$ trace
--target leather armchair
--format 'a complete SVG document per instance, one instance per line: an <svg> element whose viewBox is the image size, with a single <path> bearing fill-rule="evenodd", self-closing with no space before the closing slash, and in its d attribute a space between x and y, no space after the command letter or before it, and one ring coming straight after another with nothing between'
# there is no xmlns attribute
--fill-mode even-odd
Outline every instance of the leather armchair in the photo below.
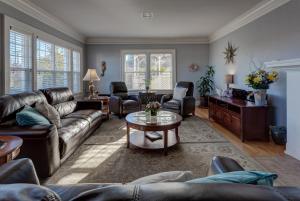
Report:
<svg viewBox="0 0 300 201"><path fill-rule="evenodd" d="M193 96L194 86L193 82L189 82L181 81L176 84L176 88L177 87L187 88L188 90L185 97L181 100L177 100L173 99L173 95L172 94L164 95L161 100L161 105L164 110L167 110L172 111L178 113L183 116L185 116L192 113L194 116L195 110L195 99Z"/></svg>
<svg viewBox="0 0 300 201"><path fill-rule="evenodd" d="M111 82L110 87L110 91L111 95L110 99L110 103L109 108L110 106L110 111L119 116L121 118L123 114L127 114L133 112L139 111L141 108L141 102L138 95L128 95L128 90L126 85L125 82Z"/></svg>

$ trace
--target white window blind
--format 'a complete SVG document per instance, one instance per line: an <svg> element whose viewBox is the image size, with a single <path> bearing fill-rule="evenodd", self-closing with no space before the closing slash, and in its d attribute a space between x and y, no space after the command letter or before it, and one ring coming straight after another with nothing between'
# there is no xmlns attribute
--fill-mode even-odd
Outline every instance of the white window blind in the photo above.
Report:
<svg viewBox="0 0 300 201"><path fill-rule="evenodd" d="M66 48L58 46L42 40L37 39L37 87L38 89L54 87L71 87L71 78L70 57L70 50Z"/></svg>
<svg viewBox="0 0 300 201"><path fill-rule="evenodd" d="M82 79L81 78L81 62L80 53L76 51L73 51L72 55L73 57L73 93L78 93L80 92Z"/></svg>
<svg viewBox="0 0 300 201"><path fill-rule="evenodd" d="M26 91L31 91L32 87L32 46L31 48L32 40L32 35L23 33L12 30L10 30L9 35L9 40L10 70L9 68L10 74L10 82L9 93L11 94L18 93Z"/></svg>

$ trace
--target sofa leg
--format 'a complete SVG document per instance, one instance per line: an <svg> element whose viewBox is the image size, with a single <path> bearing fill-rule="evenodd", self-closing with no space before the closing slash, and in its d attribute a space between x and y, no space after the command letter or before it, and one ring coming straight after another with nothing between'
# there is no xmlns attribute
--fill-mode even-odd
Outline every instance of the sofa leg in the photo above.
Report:
<svg viewBox="0 0 300 201"><path fill-rule="evenodd" d="M195 116L195 111L194 112L193 110L192 115Z"/></svg>

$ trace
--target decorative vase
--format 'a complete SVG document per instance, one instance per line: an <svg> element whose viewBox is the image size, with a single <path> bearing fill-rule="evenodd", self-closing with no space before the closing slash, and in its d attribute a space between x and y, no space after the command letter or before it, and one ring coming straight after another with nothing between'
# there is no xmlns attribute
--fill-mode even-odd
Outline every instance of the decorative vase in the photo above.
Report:
<svg viewBox="0 0 300 201"><path fill-rule="evenodd" d="M267 104L267 98L266 98L267 96L266 89L259 89L255 91L254 92L255 105L259 106L263 106Z"/></svg>
<svg viewBox="0 0 300 201"><path fill-rule="evenodd" d="M150 113L151 116L155 116L156 117L157 116L157 112L159 111L156 110L151 110Z"/></svg>

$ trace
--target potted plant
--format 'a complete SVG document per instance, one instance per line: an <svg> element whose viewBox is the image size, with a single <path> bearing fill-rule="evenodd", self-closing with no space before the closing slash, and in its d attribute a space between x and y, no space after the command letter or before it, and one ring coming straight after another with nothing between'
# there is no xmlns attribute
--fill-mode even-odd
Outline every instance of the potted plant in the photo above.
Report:
<svg viewBox="0 0 300 201"><path fill-rule="evenodd" d="M254 89L254 94L255 104L259 106L266 105L267 101L266 100L267 89L269 89L269 85L273 83L278 80L278 74L276 71L272 71L268 72L262 69L259 69L247 75L245 81L246 85Z"/></svg>
<svg viewBox="0 0 300 201"><path fill-rule="evenodd" d="M214 82L213 78L215 73L213 66L207 66L207 70L204 76L200 77L200 78L197 82L197 87L200 97L200 107L208 107L208 95L213 91L214 87Z"/></svg>

